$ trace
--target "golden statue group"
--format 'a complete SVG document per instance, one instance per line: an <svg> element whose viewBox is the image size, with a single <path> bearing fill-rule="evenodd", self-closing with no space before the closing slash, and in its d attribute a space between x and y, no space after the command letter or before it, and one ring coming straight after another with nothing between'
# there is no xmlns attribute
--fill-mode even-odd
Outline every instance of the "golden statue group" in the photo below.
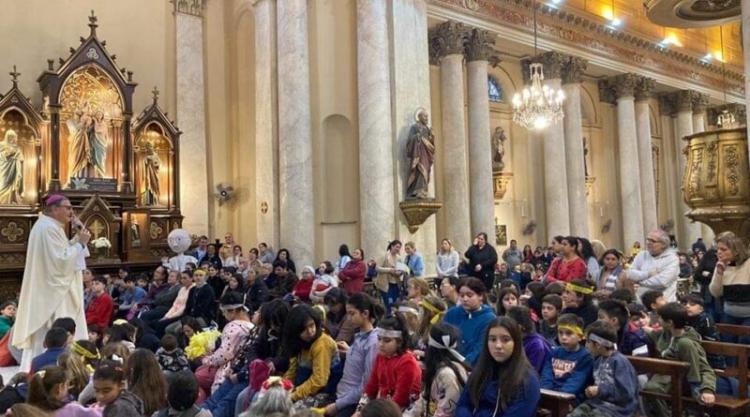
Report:
<svg viewBox="0 0 750 417"><path fill-rule="evenodd" d="M92 111L88 109L76 113L75 118L67 121L71 139L70 151L71 177L76 178L106 177L106 153L109 142L105 117L103 111Z"/></svg>

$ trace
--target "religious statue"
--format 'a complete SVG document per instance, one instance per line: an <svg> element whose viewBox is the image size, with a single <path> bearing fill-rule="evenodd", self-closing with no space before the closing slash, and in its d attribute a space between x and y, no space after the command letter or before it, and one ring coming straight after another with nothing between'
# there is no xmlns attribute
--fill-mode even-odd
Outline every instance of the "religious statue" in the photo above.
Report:
<svg viewBox="0 0 750 417"><path fill-rule="evenodd" d="M158 205L159 201L160 188L159 179L159 171L161 162L159 157L154 148L153 143L147 141L145 146L146 154L144 160L145 169L144 174L145 192L144 190L143 205L150 206Z"/></svg>
<svg viewBox="0 0 750 417"><path fill-rule="evenodd" d="M22 202L21 195L23 191L23 153L17 142L17 135L15 131L8 129L5 134L4 139L0 144L0 204L18 204Z"/></svg>
<svg viewBox="0 0 750 417"><path fill-rule="evenodd" d="M67 121L71 139L71 147L70 151L71 165L70 177L75 178L102 177L106 176L106 153L109 142L105 117L103 112L99 110L93 112L87 109L86 113L82 111L77 112L75 118Z"/></svg>
<svg viewBox="0 0 750 417"><path fill-rule="evenodd" d="M423 107L417 110L415 117L416 123L413 124L409 133L407 145L406 154L410 161L410 171L407 183L407 189L406 193L407 199L423 199L428 198L428 188L432 166L434 162L435 146L435 139L430 127L428 126L429 116L427 112Z"/></svg>
<svg viewBox="0 0 750 417"><path fill-rule="evenodd" d="M583 143L584 163L584 167L585 177L588 178L589 176L588 163L587 156L589 151L586 137L583 137Z"/></svg>
<svg viewBox="0 0 750 417"><path fill-rule="evenodd" d="M507 139L503 128L498 126L492 136L492 144L493 166L493 172L501 172L505 167L504 159L505 151L504 143Z"/></svg>
<svg viewBox="0 0 750 417"><path fill-rule="evenodd" d="M133 221L130 226L131 242L131 246L134 247L140 247L141 245L141 241L140 226L135 219Z"/></svg>

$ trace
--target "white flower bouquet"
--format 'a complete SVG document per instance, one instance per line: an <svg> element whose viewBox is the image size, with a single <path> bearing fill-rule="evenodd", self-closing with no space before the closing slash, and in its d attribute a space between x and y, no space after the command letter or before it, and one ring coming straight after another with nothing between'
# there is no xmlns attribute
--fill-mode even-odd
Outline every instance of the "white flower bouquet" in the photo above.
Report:
<svg viewBox="0 0 750 417"><path fill-rule="evenodd" d="M94 248L101 249L111 248L111 242L105 237L100 237L91 241L91 244Z"/></svg>

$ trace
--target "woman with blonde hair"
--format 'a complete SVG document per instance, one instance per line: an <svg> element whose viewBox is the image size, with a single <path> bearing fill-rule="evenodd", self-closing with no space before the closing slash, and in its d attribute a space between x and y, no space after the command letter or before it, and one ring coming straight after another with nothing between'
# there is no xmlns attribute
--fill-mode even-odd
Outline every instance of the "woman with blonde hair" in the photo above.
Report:
<svg viewBox="0 0 750 417"><path fill-rule="evenodd" d="M429 283L425 279L421 278L414 277L409 280L407 291L408 300L417 304L418 304L426 297L433 294Z"/></svg>
<svg viewBox="0 0 750 417"><path fill-rule="evenodd" d="M724 302L724 323L737 325L750 326L750 262L747 262L748 256L747 248L741 238L730 232L724 232L715 237L717 261L713 277L709 285L709 292L715 297L722 297ZM750 343L750 338L741 337L738 342L744 344Z"/></svg>
<svg viewBox="0 0 750 417"><path fill-rule="evenodd" d="M445 238L441 241L440 249L437 254L437 261L436 266L438 278L448 277L453 276L457 277L460 258L458 252L453 248L452 243L449 239Z"/></svg>

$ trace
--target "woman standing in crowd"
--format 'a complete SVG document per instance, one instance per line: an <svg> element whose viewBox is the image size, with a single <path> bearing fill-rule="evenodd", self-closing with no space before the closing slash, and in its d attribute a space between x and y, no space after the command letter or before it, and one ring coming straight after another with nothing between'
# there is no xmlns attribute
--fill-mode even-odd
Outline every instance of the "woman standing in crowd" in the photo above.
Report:
<svg viewBox="0 0 750 417"><path fill-rule="evenodd" d="M530 245L526 244L523 249L522 254L522 263L532 263L532 262L534 258L534 253Z"/></svg>
<svg viewBox="0 0 750 417"><path fill-rule="evenodd" d="M346 291L349 296L363 291L365 276L367 272L367 266L364 261L364 253L362 249L358 248L353 251L351 255L351 260L347 262L345 266L338 271L338 278L341 283L341 287Z"/></svg>
<svg viewBox="0 0 750 417"><path fill-rule="evenodd" d="M616 290L623 274L622 256L618 250L614 249L605 250L601 260L603 266L599 271L598 275L594 276L597 287L597 290L602 290L607 291L610 293Z"/></svg>
<svg viewBox="0 0 750 417"><path fill-rule="evenodd" d="M572 236L563 237L559 246L561 255L553 261L547 273L546 279L547 283L558 281L568 282L574 279L585 279L588 271L586 261L585 263L577 253L578 242L577 238Z"/></svg>
<svg viewBox="0 0 750 417"><path fill-rule="evenodd" d="M713 277L708 288L712 296L722 298L724 302L724 322L730 324L750 326L750 262L747 262L748 256L747 249L741 239L731 232L725 232L716 237L716 254L718 260L716 264ZM740 338L739 343L745 344L750 343L749 337Z"/></svg>
<svg viewBox="0 0 750 417"><path fill-rule="evenodd" d="M402 245L399 239L389 242L386 253L381 260L379 260L376 267L377 275L373 282L375 286L380 292L385 306L387 315L398 298L400 292L399 285L403 275L403 271L395 268L400 261L399 255L401 251Z"/></svg>
<svg viewBox="0 0 750 417"><path fill-rule="evenodd" d="M437 258L436 269L438 278L450 277L453 276L458 277L459 257L458 252L453 248L452 243L449 239L445 238L441 242L440 248L437 254Z"/></svg>
<svg viewBox="0 0 750 417"><path fill-rule="evenodd" d="M292 272L296 273L296 267L294 262L292 259L290 252L285 248L283 248L278 251L275 261L274 259L274 266L278 262L284 262L286 265L288 270L292 271Z"/></svg>
<svg viewBox="0 0 750 417"><path fill-rule="evenodd" d="M341 244L338 251L339 257L336 263L335 268L335 273L337 274L345 268L346 266L353 258L352 254L350 254L348 246L345 244Z"/></svg>
<svg viewBox="0 0 750 417"><path fill-rule="evenodd" d="M478 234L475 238L472 246L466 251L465 256L468 260L469 274L470 275L479 279L482 281L486 289L491 289L494 283L494 273L498 258L495 248L487 243L487 234L482 232Z"/></svg>
<svg viewBox="0 0 750 417"><path fill-rule="evenodd" d="M514 320L506 317L500 317L493 320L486 329L479 359L458 402L455 417L534 417L540 398L540 385L538 375L529 364L523 350L522 330Z"/></svg>
<svg viewBox="0 0 750 417"><path fill-rule="evenodd" d="M578 254L581 258L587 265L587 277L595 277L599 275L600 268L599 259L595 254L593 247L591 243L588 239L581 237L577 238L577 248Z"/></svg>

